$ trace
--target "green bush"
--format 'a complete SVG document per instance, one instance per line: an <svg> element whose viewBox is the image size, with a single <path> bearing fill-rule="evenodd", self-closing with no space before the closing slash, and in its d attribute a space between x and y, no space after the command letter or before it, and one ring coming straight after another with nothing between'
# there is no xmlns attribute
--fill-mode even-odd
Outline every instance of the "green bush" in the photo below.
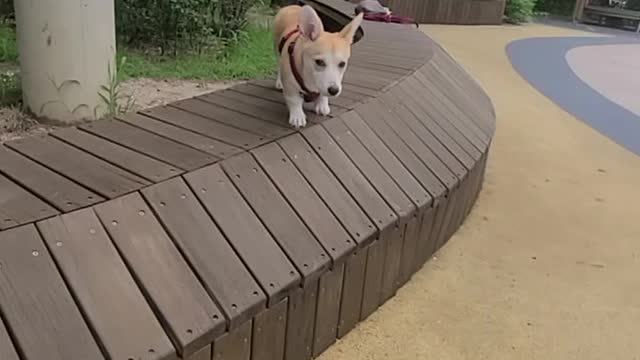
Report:
<svg viewBox="0 0 640 360"><path fill-rule="evenodd" d="M0 17L1 19L12 18L14 17L14 6L13 1L15 0L0 0Z"/></svg>
<svg viewBox="0 0 640 360"><path fill-rule="evenodd" d="M536 0L507 0L505 9L505 13L506 21L510 23L517 24L523 23L528 21L533 13L533 9L535 5Z"/></svg>
<svg viewBox="0 0 640 360"><path fill-rule="evenodd" d="M199 52L218 43L218 40L226 41L232 39L236 39L247 24L246 14L249 9L260 0L116 0L116 30L119 40L128 46L149 49L158 49L161 54L174 54L193 51Z"/></svg>
<svg viewBox="0 0 640 360"><path fill-rule="evenodd" d="M631 10L640 11L640 0L628 0L626 4L625 8Z"/></svg>
<svg viewBox="0 0 640 360"><path fill-rule="evenodd" d="M557 15L572 15L576 2L575 0L537 0L534 9L535 12L539 12L552 14Z"/></svg>

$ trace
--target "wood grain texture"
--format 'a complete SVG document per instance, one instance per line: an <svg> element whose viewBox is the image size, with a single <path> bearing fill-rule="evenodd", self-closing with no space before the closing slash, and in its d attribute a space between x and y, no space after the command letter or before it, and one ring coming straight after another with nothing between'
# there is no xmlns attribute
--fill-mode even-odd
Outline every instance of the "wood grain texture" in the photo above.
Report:
<svg viewBox="0 0 640 360"><path fill-rule="evenodd" d="M256 316L254 320L252 343L252 360L284 360L286 334L287 318L288 300L284 299Z"/></svg>
<svg viewBox="0 0 640 360"><path fill-rule="evenodd" d="M0 174L0 230L27 223L55 215L58 211L9 179Z"/></svg>
<svg viewBox="0 0 640 360"><path fill-rule="evenodd" d="M68 360L73 359L104 359L90 331L39 235L34 225L27 225L0 233L0 308L21 352L28 359Z"/></svg>
<svg viewBox="0 0 640 360"><path fill-rule="evenodd" d="M139 359L160 360L177 358L175 350L145 299L101 224L91 209L85 209L38 223L38 228L56 262L84 313L100 340L109 357L115 359ZM124 323L129 324L123 328Z"/></svg>
<svg viewBox="0 0 640 360"><path fill-rule="evenodd" d="M19 360L18 354L10 338L9 334L0 318L0 359L13 360Z"/></svg>
<svg viewBox="0 0 640 360"><path fill-rule="evenodd" d="M208 295L179 252L140 195L132 194L100 205L95 208L98 216L142 288L154 307L181 356L185 357L194 353L211 342L225 330L226 322L221 312Z"/></svg>

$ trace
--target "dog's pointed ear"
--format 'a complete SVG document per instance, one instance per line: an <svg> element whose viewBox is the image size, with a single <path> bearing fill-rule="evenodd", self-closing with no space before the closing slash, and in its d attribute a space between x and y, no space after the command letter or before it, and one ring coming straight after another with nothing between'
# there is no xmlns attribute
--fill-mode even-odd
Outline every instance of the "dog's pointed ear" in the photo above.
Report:
<svg viewBox="0 0 640 360"><path fill-rule="evenodd" d="M312 41L317 40L320 35L324 30L324 28L321 20L314 9L310 5L305 5L302 9L300 15L299 24L299 28L302 35L308 39Z"/></svg>
<svg viewBox="0 0 640 360"><path fill-rule="evenodd" d="M340 31L340 36L351 43L353 43L353 40L356 32L362 23L364 14L361 11L355 18Z"/></svg>

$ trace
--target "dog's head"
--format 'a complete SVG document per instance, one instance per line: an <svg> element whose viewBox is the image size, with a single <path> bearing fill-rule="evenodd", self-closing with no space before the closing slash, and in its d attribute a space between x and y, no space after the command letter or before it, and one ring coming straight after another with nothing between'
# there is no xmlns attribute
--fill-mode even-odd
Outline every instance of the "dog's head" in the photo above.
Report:
<svg viewBox="0 0 640 360"><path fill-rule="evenodd" d="M339 32L335 33L325 32L321 20L313 8L307 5L302 8L299 20L299 27L301 34L304 39L302 52L303 70L303 77L308 83L313 85L323 96L338 96L342 90L342 80L348 64L351 53L351 46L353 42L354 36L362 21L363 15L359 14Z"/></svg>

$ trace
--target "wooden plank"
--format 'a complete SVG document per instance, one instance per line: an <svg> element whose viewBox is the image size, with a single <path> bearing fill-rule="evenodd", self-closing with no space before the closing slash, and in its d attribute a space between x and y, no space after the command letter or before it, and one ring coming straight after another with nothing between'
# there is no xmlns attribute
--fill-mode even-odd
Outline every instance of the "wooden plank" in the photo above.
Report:
<svg viewBox="0 0 640 360"><path fill-rule="evenodd" d="M200 134L204 136L224 142L243 149L250 149L256 147L269 141L269 134L262 134L258 135L227 125L214 121L205 117L190 113L176 108L168 107L157 107L142 111L142 114L175 126Z"/></svg>
<svg viewBox="0 0 640 360"><path fill-rule="evenodd" d="M217 92L198 96L196 99L247 115L251 116L255 118L275 124L282 127L288 127L288 111L286 107L273 106L275 104L268 104L271 106L259 106L255 104L261 100L257 99L253 102L239 100L241 95L233 93L223 96Z"/></svg>
<svg viewBox="0 0 640 360"><path fill-rule="evenodd" d="M406 222L401 225L395 225L381 234L381 240L387 243L383 246L386 246L384 262L384 269L382 277L382 284L380 301L383 303L394 296L399 284L398 281L400 273L400 264L405 238L405 234Z"/></svg>
<svg viewBox="0 0 640 360"><path fill-rule="evenodd" d="M121 146L109 141L82 131L76 128L68 128L56 131L50 134L63 141L97 157L112 164L142 177L151 182L158 182L180 174L182 171L172 166Z"/></svg>
<svg viewBox="0 0 640 360"><path fill-rule="evenodd" d="M187 360L211 360L212 358L212 346L208 345L186 359Z"/></svg>
<svg viewBox="0 0 640 360"><path fill-rule="evenodd" d="M104 359L91 333L57 269L36 229L32 224L1 232L0 233L0 309L15 341L16 348L20 349L22 356L26 359L68 360L73 359Z"/></svg>
<svg viewBox="0 0 640 360"><path fill-rule="evenodd" d="M462 162L455 157L450 149L444 145L451 145L455 148L455 143L447 136L442 139L436 137L429 128L424 125L402 100L396 97L395 91L388 91L389 96L381 100L391 107L394 112L415 134L447 167L459 180L466 175L467 170ZM469 157L465 157L472 162L474 161Z"/></svg>
<svg viewBox="0 0 640 360"><path fill-rule="evenodd" d="M41 219L58 214L58 211L46 203L42 201L27 191L4 176L0 175L0 230Z"/></svg>
<svg viewBox="0 0 640 360"><path fill-rule="evenodd" d="M170 104L170 106L184 110L224 124L262 136L274 139L289 134L292 130L288 127L278 125L219 106L196 99L189 99L176 102Z"/></svg>
<svg viewBox="0 0 640 360"><path fill-rule="evenodd" d="M266 297L262 290L213 221L182 179L175 178L142 190L143 195L174 242L189 263L207 291L216 301L229 321L229 327L233 329L250 320L265 307Z"/></svg>
<svg viewBox="0 0 640 360"><path fill-rule="evenodd" d="M303 176L276 143L263 146L251 152L258 162L289 203L329 254L333 262L340 262L355 250L356 243L320 197L308 183Z"/></svg>
<svg viewBox="0 0 640 360"><path fill-rule="evenodd" d="M90 323L108 357L114 359L177 359L175 350L118 253L99 221L91 209L84 209L76 212L40 222L37 226L49 249L81 309L85 317ZM126 329L121 328L126 323Z"/></svg>
<svg viewBox="0 0 640 360"><path fill-rule="evenodd" d="M251 354L252 325L252 321L248 321L239 327L225 334L216 340L214 344L212 360L250 360Z"/></svg>
<svg viewBox="0 0 640 360"><path fill-rule="evenodd" d="M415 266L415 259L419 241L420 230L422 223L422 214L415 213L412 219L406 224L403 246L401 253L400 266L398 280L400 286L404 285L410 279L414 272Z"/></svg>
<svg viewBox="0 0 640 360"><path fill-rule="evenodd" d="M286 110L284 98L281 92L271 87L264 87L255 85L252 83L248 83L235 86L226 91L218 93L223 96L226 96L231 93L242 94L238 99L244 102L250 101L254 102L262 107L266 107L270 103L280 104L280 106ZM330 105L340 108L346 108L352 104L353 100L342 97L333 97L329 99ZM257 102L255 98L259 98Z"/></svg>
<svg viewBox="0 0 640 360"><path fill-rule="evenodd" d="M321 127L317 126L303 130L302 134L317 153L349 192L356 200L377 226L381 230L395 223L398 219L391 207L380 197L372 185L342 151L326 131Z"/></svg>
<svg viewBox="0 0 640 360"><path fill-rule="evenodd" d="M413 159L417 158L430 170L424 173L424 168L418 164L417 166L423 170L422 174L427 174L431 173L437 176L440 181L433 181L433 178L425 178L429 181L422 184L436 197L445 191L441 184L450 189L458 182L458 178L449 169L416 135L399 117L398 114L392 111L380 100L369 104L371 108L371 112L378 112L378 117L372 116L370 123L373 128L382 136L395 153L407 159ZM409 154L410 151L414 155Z"/></svg>
<svg viewBox="0 0 640 360"><path fill-rule="evenodd" d="M321 272L330 267L330 258L327 252L323 249L303 222L271 182L260 166L249 153L244 153L226 161L221 164L226 173L247 202L302 276L303 285L308 281L313 281L319 277Z"/></svg>
<svg viewBox="0 0 640 360"><path fill-rule="evenodd" d="M106 120L80 126L83 130L99 136L146 155L185 170L193 170L220 160L218 158L165 138L116 120Z"/></svg>
<svg viewBox="0 0 640 360"><path fill-rule="evenodd" d="M252 360L284 360L287 317L288 301L285 299L257 315L254 321L252 343Z"/></svg>
<svg viewBox="0 0 640 360"><path fill-rule="evenodd" d="M245 84L251 88L258 87L262 88L263 90L267 90L271 93L276 94L278 101L284 101L281 90L274 89L275 77L271 78L263 79L256 79L249 82ZM345 94L343 90L343 92L338 98L334 98L330 99L330 104L332 104L332 99L336 100L340 98L345 98L349 99L353 101L358 101L363 100L366 96L359 94L353 93L349 93ZM233 90L237 88L243 89L239 87L235 87L231 89ZM337 101L336 104L341 105Z"/></svg>
<svg viewBox="0 0 640 360"><path fill-rule="evenodd" d="M364 281L366 273L367 252L366 249L361 249L353 254L345 264L344 284L340 307L340 313L337 331L337 337L341 338L354 329L360 318L364 286Z"/></svg>
<svg viewBox="0 0 640 360"><path fill-rule="evenodd" d="M189 174L185 176L187 181L207 210L267 294L269 303L274 304L284 298L291 289L300 284L301 278L295 267L282 251L271 235L257 217L236 189L231 181L224 173L219 165L214 165Z"/></svg>
<svg viewBox="0 0 640 360"><path fill-rule="evenodd" d="M363 298L361 310L360 319L364 320L376 310L380 304L382 289L382 279L384 268L387 237L380 237L367 248L367 262L363 293Z"/></svg>
<svg viewBox="0 0 640 360"><path fill-rule="evenodd" d="M332 344L335 342L337 335L337 329L339 318L339 311L340 303L337 299L341 299L342 293L344 270L344 263L326 273L321 277L319 285L316 324L314 335L313 352L314 357L318 356Z"/></svg>
<svg viewBox="0 0 640 360"><path fill-rule="evenodd" d="M96 206L95 211L134 275L165 327L180 356L186 357L198 351L224 332L226 322L221 312L208 295L164 230L139 194L132 194Z"/></svg>
<svg viewBox="0 0 640 360"><path fill-rule="evenodd" d="M435 220L437 212L442 205L437 205L436 207L430 208L424 213L420 226L419 233L419 239L416 246L413 272L417 272L431 256L431 251L433 248L434 237L432 235L435 224Z"/></svg>
<svg viewBox="0 0 640 360"><path fill-rule="evenodd" d="M293 163L335 215L356 242L362 247L373 240L377 234L377 230L372 222L351 196L300 135L293 135L278 142L292 163Z"/></svg>
<svg viewBox="0 0 640 360"><path fill-rule="evenodd" d="M1 170L4 174L20 184L61 211L71 211L83 207L89 206L104 200L101 196L80 186L60 175L37 163L15 152L0 146L0 164L2 164Z"/></svg>
<svg viewBox="0 0 640 360"><path fill-rule="evenodd" d="M197 133L183 129L138 113L134 113L117 118L120 120L137 127L180 143L212 155L219 158L226 158L234 155L242 151L242 149L218 140L203 136Z"/></svg>
<svg viewBox="0 0 640 360"><path fill-rule="evenodd" d="M53 170L96 192L106 198L114 198L136 190L150 183L144 179L121 169L49 136L37 136L5 143L7 146Z"/></svg>
<svg viewBox="0 0 640 360"><path fill-rule="evenodd" d="M432 118L433 114L429 114L425 112L418 102L408 96L402 86L399 86L389 92L390 96L402 99L400 104L403 105L413 114L420 124L430 132L437 142L429 141L429 145L433 148L436 148L439 141L452 155L468 169L477 161L472 157L438 124ZM414 124L412 127L417 134L425 135L424 140L429 139L428 135L424 134L419 130L419 126ZM448 161L454 164L449 157L443 154L441 158L445 163ZM398 106L395 110L399 115L402 114L402 106ZM408 124L412 120L409 116L402 117ZM460 177L460 171L456 174Z"/></svg>
<svg viewBox="0 0 640 360"><path fill-rule="evenodd" d="M11 339L1 319L0 320L0 359L7 360L19 360L19 358Z"/></svg>
<svg viewBox="0 0 640 360"><path fill-rule="evenodd" d="M312 350L316 317L318 280L315 284L309 284L303 288L300 287L292 292L288 299L289 306L288 310L285 353L285 360L308 360L312 358Z"/></svg>
<svg viewBox="0 0 640 360"><path fill-rule="evenodd" d="M427 164L426 164L402 141L388 124L393 122L393 114L388 112L377 100L355 108L359 115L368 123L370 127L377 135L423 186L428 189L433 198L437 198L439 194L447 192L444 184L448 184L452 187L451 183L455 179L448 178L442 173L443 179L438 178ZM383 119L388 116L390 119Z"/></svg>
<svg viewBox="0 0 640 360"><path fill-rule="evenodd" d="M342 119L349 130L372 155L402 189L405 193L418 208L423 208L428 206L432 203L433 199L429 192L423 186L403 165L373 131L369 128L365 122L355 111L351 111L342 115Z"/></svg>

